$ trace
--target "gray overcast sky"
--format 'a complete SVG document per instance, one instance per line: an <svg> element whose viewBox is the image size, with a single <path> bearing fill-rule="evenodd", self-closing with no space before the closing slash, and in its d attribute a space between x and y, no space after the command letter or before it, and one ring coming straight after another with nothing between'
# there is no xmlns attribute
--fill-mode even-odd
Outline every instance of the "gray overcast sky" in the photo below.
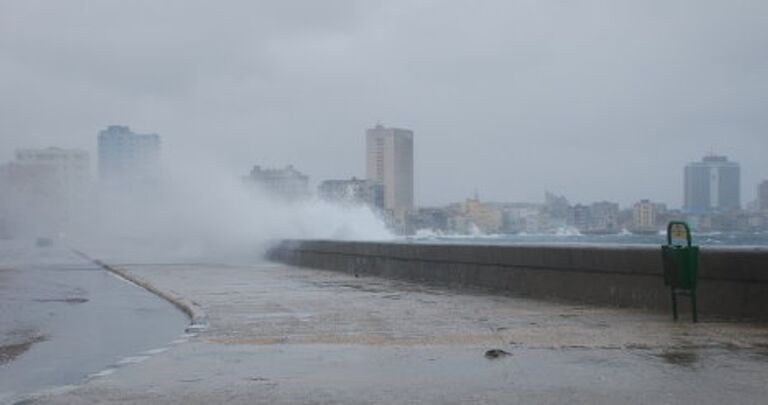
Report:
<svg viewBox="0 0 768 405"><path fill-rule="evenodd" d="M768 176L768 1L546 1L542 0L456 1L189 1L70 1L0 0L0 160L11 160L14 148L56 146L95 149L96 131L112 123L128 124L137 132L157 132L163 137L167 164L206 157L235 175L245 174L253 164L279 166L292 163L314 181L364 175L364 130L377 122L415 130L416 203L426 205L458 201L479 190L482 200L541 201L545 189L564 194L574 203L610 199L626 205L645 196L679 206L682 198L682 166L712 150L741 163L743 200L754 200L756 183Z"/></svg>

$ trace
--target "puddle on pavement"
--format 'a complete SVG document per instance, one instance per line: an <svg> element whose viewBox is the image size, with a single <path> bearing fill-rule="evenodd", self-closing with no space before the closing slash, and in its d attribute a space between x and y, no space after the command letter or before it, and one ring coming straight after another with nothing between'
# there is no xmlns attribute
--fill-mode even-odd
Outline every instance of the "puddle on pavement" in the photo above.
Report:
<svg viewBox="0 0 768 405"><path fill-rule="evenodd" d="M49 298L47 299L35 299L34 302L47 303L59 303L76 304L80 304L90 301L85 298Z"/></svg>
<svg viewBox="0 0 768 405"><path fill-rule="evenodd" d="M694 366L699 360L699 355L693 351L687 350L670 350L662 352L657 356L664 361L669 364L681 366L690 367Z"/></svg>
<svg viewBox="0 0 768 405"><path fill-rule="evenodd" d="M372 287L358 284L344 283L340 283L342 284L337 284L334 286L340 287L349 288L357 290L364 292L377 293L384 292L384 290L377 288Z"/></svg>
<svg viewBox="0 0 768 405"><path fill-rule="evenodd" d="M35 344L46 340L46 336L34 336L20 343L10 344L0 346L0 365L4 364L13 360L22 354L27 351Z"/></svg>

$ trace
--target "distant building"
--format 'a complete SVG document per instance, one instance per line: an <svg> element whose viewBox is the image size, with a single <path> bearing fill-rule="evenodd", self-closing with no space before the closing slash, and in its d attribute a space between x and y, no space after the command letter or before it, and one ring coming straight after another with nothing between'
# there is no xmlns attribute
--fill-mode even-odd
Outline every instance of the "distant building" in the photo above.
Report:
<svg viewBox="0 0 768 405"><path fill-rule="evenodd" d="M747 231L764 231L768 230L768 212L764 213L754 213L754 212L749 215L747 222Z"/></svg>
<svg viewBox="0 0 768 405"><path fill-rule="evenodd" d="M113 125L98 133L98 151L100 179L105 182L123 181L127 180L136 181L154 181L159 179L160 173L160 162L161 140L158 134L137 134L132 132L128 126Z"/></svg>
<svg viewBox="0 0 768 405"><path fill-rule="evenodd" d="M466 220L466 224L470 226L475 225L479 231L486 234L498 233L504 223L502 214L500 209L489 204L481 202L476 196L475 198L468 198L464 203L462 207L462 212L463 216Z"/></svg>
<svg viewBox="0 0 768 405"><path fill-rule="evenodd" d="M367 179L383 185L384 197L384 208L392 212L397 220L403 221L408 213L412 212L414 208L413 131L405 129L392 128L378 125L366 131L367 167Z"/></svg>
<svg viewBox="0 0 768 405"><path fill-rule="evenodd" d="M757 208L762 211L768 212L768 179L759 184L758 189L758 201Z"/></svg>
<svg viewBox="0 0 768 405"><path fill-rule="evenodd" d="M253 167L249 175L244 178L245 183L249 185L254 185L265 191L269 192L272 196L288 200L296 200L305 198L309 196L309 180L308 176L300 172L290 165L283 169L263 169L258 165Z"/></svg>
<svg viewBox="0 0 768 405"><path fill-rule="evenodd" d="M568 219L570 205L567 199L563 196L559 196L549 192L545 192L545 198L544 209L551 218L556 219Z"/></svg>
<svg viewBox="0 0 768 405"><path fill-rule="evenodd" d="M90 159L88 153L82 150L78 150L55 148L48 148L46 149L21 149L16 151L15 156L15 164L28 167L37 167L49 169L55 177L56 182L68 193L80 195L83 191L83 188L87 186L90 179Z"/></svg>
<svg viewBox="0 0 768 405"><path fill-rule="evenodd" d="M537 234L549 231L552 227L550 213L546 206L543 207L537 204L527 203L507 203L502 205L503 223L502 231L506 233L522 233ZM567 217L568 212L567 207L563 218Z"/></svg>
<svg viewBox="0 0 768 405"><path fill-rule="evenodd" d="M570 208L570 214L569 223L580 231L584 231L590 229L591 219L590 207L582 204L576 204Z"/></svg>
<svg viewBox="0 0 768 405"><path fill-rule="evenodd" d="M605 201L600 202L591 203L590 210L590 225L587 231L599 233L614 233L619 231L619 204Z"/></svg>
<svg viewBox="0 0 768 405"><path fill-rule="evenodd" d="M53 232L64 231L76 212L87 201L90 181L90 158L86 151L55 148L16 150L15 161L3 166L1 183L3 198L2 208L7 221L16 221L19 227L35 228L39 232Z"/></svg>
<svg viewBox="0 0 768 405"><path fill-rule="evenodd" d="M605 201L593 203L589 205L577 204L570 208L570 213L569 224L584 233L617 233L620 229L620 217L619 204Z"/></svg>
<svg viewBox="0 0 768 405"><path fill-rule="evenodd" d="M20 186L43 187L47 189L51 196L57 196L59 203L65 203L71 205L86 197L90 179L90 158L86 151L55 148L45 149L25 149L17 150L15 154L15 160L10 166L10 172L12 176L12 181L17 182Z"/></svg>
<svg viewBox="0 0 768 405"><path fill-rule="evenodd" d="M659 214L658 205L647 199L644 199L634 204L632 212L632 230L639 231L653 231L658 229L658 216Z"/></svg>
<svg viewBox="0 0 768 405"><path fill-rule="evenodd" d="M0 238L8 238L13 236L13 230L10 221L12 214L9 210L11 202L10 199L10 187L8 179L9 175L9 164L0 164Z"/></svg>
<svg viewBox="0 0 768 405"><path fill-rule="evenodd" d="M684 169L684 211L691 213L704 213L708 212L736 210L740 208L740 167L738 163L729 161L725 156L708 155L704 157L701 162L691 162Z"/></svg>
<svg viewBox="0 0 768 405"><path fill-rule="evenodd" d="M383 185L367 180L354 178L347 180L327 180L322 182L318 189L319 195L322 199L342 204L353 205L367 205L374 208L383 209L384 205L384 198Z"/></svg>
<svg viewBox="0 0 768 405"><path fill-rule="evenodd" d="M448 219L449 215L446 209L442 208L420 208L410 216L409 221L410 231L415 232L421 230L427 230L437 232L448 231Z"/></svg>

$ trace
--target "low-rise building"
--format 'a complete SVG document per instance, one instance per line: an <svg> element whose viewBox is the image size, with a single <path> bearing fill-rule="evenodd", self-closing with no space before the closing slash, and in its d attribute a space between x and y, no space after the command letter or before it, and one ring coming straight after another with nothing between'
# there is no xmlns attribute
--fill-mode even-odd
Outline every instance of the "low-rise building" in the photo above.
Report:
<svg viewBox="0 0 768 405"><path fill-rule="evenodd" d="M500 209L490 204L481 202L477 197L468 199L463 203L454 205L454 213L449 219L449 224L456 232L463 233L475 233L492 234L497 233L501 230L503 223L502 213Z"/></svg>
<svg viewBox="0 0 768 405"><path fill-rule="evenodd" d="M768 180L765 180L758 185L758 209L762 211L768 212Z"/></svg>
<svg viewBox="0 0 768 405"><path fill-rule="evenodd" d="M584 231L589 229L591 222L591 214L588 206L578 203L570 208L569 225L574 227L580 231Z"/></svg>
<svg viewBox="0 0 768 405"><path fill-rule="evenodd" d="M86 151L55 148L45 149L22 149L16 151L14 161L2 166L0 184L2 197L2 207L5 226L42 233L56 233L65 232L76 215L83 211L89 195L90 177L89 155Z"/></svg>
<svg viewBox="0 0 768 405"><path fill-rule="evenodd" d="M567 221L568 217L569 217L570 205L568 201L564 196L560 196L546 191L544 205L543 207L547 217L557 221Z"/></svg>
<svg viewBox="0 0 768 405"><path fill-rule="evenodd" d="M650 232L657 231L659 227L658 218L659 213L658 204L654 203L647 199L643 199L633 205L631 230L637 232Z"/></svg>
<svg viewBox="0 0 768 405"><path fill-rule="evenodd" d="M249 175L244 177L244 182L248 185L254 187L258 190L266 192L271 197L293 201L309 197L309 180L308 176L298 171L291 164L283 169L262 169L259 165L254 166Z"/></svg>
<svg viewBox="0 0 768 405"><path fill-rule="evenodd" d="M411 214L408 221L408 230L410 234L422 230L426 230L434 232L444 232L449 230L449 217L450 215L447 209L443 208L436 208L427 207L417 209L415 213Z"/></svg>
<svg viewBox="0 0 768 405"><path fill-rule="evenodd" d="M577 204L570 208L570 213L569 224L584 233L593 233L597 234L608 233L617 233L620 231L619 210L619 204L605 201L593 203L589 205Z"/></svg>
<svg viewBox="0 0 768 405"><path fill-rule="evenodd" d="M318 188L320 198L325 200L344 205L367 205L373 208L384 209L384 198L383 185L369 180L365 180L354 178L346 180L327 180L322 182Z"/></svg>
<svg viewBox="0 0 768 405"><path fill-rule="evenodd" d="M503 219L503 226L502 230L506 233L523 233L534 234L543 233L549 230L550 226L548 219L549 211L537 204L527 203L508 203L502 205Z"/></svg>
<svg viewBox="0 0 768 405"><path fill-rule="evenodd" d="M619 222L619 204L606 201L596 202L591 204L590 209L590 213L591 221L589 229L587 229L588 232L601 233L617 233L620 231Z"/></svg>

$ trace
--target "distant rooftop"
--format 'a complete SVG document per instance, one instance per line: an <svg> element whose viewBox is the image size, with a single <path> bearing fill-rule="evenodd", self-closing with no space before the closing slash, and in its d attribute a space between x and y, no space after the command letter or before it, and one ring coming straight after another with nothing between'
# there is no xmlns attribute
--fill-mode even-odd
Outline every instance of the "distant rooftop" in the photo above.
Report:
<svg viewBox="0 0 768 405"><path fill-rule="evenodd" d="M385 126L378 122L373 128L369 128L366 132L369 133L372 131L391 131L397 134L403 134L411 136L413 135L413 130L402 128L397 127Z"/></svg>
<svg viewBox="0 0 768 405"><path fill-rule="evenodd" d="M728 160L727 156L722 155L708 154L701 159L701 161L691 162L686 166L691 167L702 167L715 165L716 166L739 166L738 162Z"/></svg>
<svg viewBox="0 0 768 405"><path fill-rule="evenodd" d="M727 162L728 160L726 156L721 156L712 154L706 156L701 160L704 162Z"/></svg>
<svg viewBox="0 0 768 405"><path fill-rule="evenodd" d="M160 136L154 133L146 134L139 134L132 131L129 126L123 125L110 125L105 129L98 132L99 139L107 141L111 139L117 140L124 139L132 139L156 143L160 143Z"/></svg>
<svg viewBox="0 0 768 405"><path fill-rule="evenodd" d="M106 131L108 132L117 133L132 133L129 126L121 125L109 125Z"/></svg>
<svg viewBox="0 0 768 405"><path fill-rule="evenodd" d="M271 168L263 169L259 165L255 165L251 171L250 177L254 178L271 177L293 177L308 178L308 176L300 172L293 167L293 165L288 165L282 169L275 169Z"/></svg>

